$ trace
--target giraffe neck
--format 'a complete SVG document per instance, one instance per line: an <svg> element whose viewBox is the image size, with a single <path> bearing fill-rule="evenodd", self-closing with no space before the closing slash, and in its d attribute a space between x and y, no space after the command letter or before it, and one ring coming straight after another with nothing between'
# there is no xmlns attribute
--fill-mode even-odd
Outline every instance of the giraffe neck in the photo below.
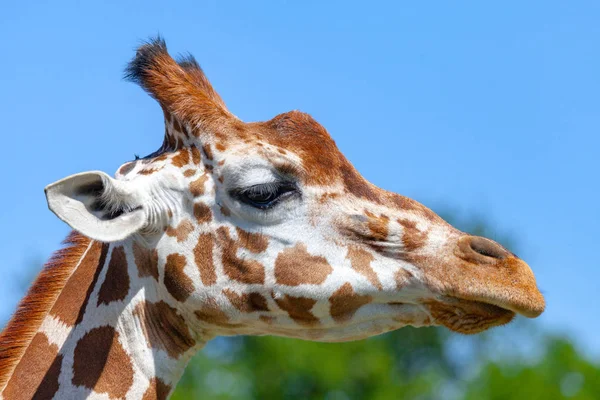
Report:
<svg viewBox="0 0 600 400"><path fill-rule="evenodd" d="M169 296L164 296L159 282L158 255L131 240L109 245L78 236L78 242L58 264L47 266L20 307L21 314L17 313L0 337L0 354L7 355L6 349L12 344L12 357L0 358L0 400L39 398L82 398L95 394L116 398L137 399L165 399L174 388L190 358L205 342L204 338L195 335L189 329L184 316ZM56 295L45 300L47 309L27 316L26 303L32 293L48 291L47 283L40 281L45 275L66 274L60 288L52 287ZM9 343L11 337L28 337L28 343Z"/></svg>

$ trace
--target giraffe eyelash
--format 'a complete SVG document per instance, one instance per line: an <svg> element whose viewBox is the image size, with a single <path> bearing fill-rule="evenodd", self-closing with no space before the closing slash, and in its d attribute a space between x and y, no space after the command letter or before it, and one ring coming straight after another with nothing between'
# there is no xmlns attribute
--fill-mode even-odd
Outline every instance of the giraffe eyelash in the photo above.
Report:
<svg viewBox="0 0 600 400"><path fill-rule="evenodd" d="M245 204L261 210L267 210L272 208L282 201L298 193L298 188L294 183L288 182L271 182L267 183L253 185L249 187L240 189L236 189L229 191L232 197Z"/></svg>

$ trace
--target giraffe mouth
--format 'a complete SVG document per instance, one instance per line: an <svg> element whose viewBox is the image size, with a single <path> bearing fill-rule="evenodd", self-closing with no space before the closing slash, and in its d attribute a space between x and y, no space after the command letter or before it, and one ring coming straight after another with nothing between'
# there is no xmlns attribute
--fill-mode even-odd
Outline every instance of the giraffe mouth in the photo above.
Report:
<svg viewBox="0 0 600 400"><path fill-rule="evenodd" d="M441 299L430 299L424 300L422 304L427 308L436 322L455 332L466 334L473 334L481 332L494 327L504 325L512 321L516 314L514 311L492 304L480 301L468 300L461 299L454 297L444 297Z"/></svg>

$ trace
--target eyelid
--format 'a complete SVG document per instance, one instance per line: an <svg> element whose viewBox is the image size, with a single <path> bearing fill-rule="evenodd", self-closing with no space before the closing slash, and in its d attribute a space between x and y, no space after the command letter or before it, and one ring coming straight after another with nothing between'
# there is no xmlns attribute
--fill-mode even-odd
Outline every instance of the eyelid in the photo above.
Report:
<svg viewBox="0 0 600 400"><path fill-rule="evenodd" d="M249 191L253 189L260 188L265 188L268 190L273 190L283 188L292 188L297 189L297 185L295 183L287 181L275 181L271 182L267 182L258 184L254 184L246 187L241 187L232 189L228 192L233 195L239 195Z"/></svg>
<svg viewBox="0 0 600 400"><path fill-rule="evenodd" d="M279 181L277 182L269 182L261 184L252 185L245 188L240 188L229 191L229 195L244 205L265 211L270 210L282 201L289 197L300 193L296 184L288 181ZM262 204L251 200L248 196L257 194L261 195L265 194L270 195L278 194L278 195L268 203ZM253 191L257 189L257 193Z"/></svg>

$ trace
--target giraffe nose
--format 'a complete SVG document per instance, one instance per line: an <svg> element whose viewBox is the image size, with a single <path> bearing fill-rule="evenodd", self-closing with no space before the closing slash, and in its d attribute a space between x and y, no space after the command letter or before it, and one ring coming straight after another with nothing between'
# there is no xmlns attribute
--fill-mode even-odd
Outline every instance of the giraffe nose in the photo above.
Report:
<svg viewBox="0 0 600 400"><path fill-rule="evenodd" d="M491 240L482 237L474 236L463 236L458 240L459 254L460 257L468 261L485 263L494 262L498 260L503 260L514 255L497 243Z"/></svg>
<svg viewBox="0 0 600 400"><path fill-rule="evenodd" d="M530 267L522 260L494 241L481 237L465 235L458 239L454 252L457 257L468 263L461 263L459 278L456 282L456 295L460 298L478 301L495 305L531 318L539 316L544 310L545 306L544 297L538 289L534 275Z"/></svg>

